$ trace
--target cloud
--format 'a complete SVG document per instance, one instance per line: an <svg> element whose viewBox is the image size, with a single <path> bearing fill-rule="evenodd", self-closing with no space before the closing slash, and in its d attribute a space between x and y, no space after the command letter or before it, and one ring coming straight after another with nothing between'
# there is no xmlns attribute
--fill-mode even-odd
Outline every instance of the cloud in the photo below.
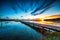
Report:
<svg viewBox="0 0 60 40"><path fill-rule="evenodd" d="M56 0L44 0L41 6L41 5L38 7L31 13L32 15L38 15L38 14L41 14L46 11L47 9L51 8L52 3L53 4ZM34 13L41 10L41 9L42 11L40 13ZM42 10L43 8L44 10ZM49 6L50 6L50 7Z"/></svg>

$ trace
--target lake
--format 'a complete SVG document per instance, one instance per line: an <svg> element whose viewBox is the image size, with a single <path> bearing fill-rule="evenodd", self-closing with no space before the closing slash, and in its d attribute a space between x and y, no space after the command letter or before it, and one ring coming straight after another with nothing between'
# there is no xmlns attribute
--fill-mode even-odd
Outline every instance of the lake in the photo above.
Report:
<svg viewBox="0 0 60 40"><path fill-rule="evenodd" d="M43 40L44 36L38 32L28 26L23 24L19 22L2 22L2 25L1 25L0 26L0 39L3 40ZM1 23L0 21L0 25Z"/></svg>

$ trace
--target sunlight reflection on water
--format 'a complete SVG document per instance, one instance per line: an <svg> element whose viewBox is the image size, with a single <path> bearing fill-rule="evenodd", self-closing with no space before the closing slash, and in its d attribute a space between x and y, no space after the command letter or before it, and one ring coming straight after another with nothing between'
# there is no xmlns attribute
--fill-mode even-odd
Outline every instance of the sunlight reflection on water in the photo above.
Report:
<svg viewBox="0 0 60 40"><path fill-rule="evenodd" d="M49 21L40 21L39 23L48 25L57 26L59 27L60 25L60 23Z"/></svg>
<svg viewBox="0 0 60 40"><path fill-rule="evenodd" d="M32 22L32 23L45 24L47 25L57 26L60 27L60 22L53 22L53 21L29 21L29 22ZM28 21L27 21L28 22Z"/></svg>

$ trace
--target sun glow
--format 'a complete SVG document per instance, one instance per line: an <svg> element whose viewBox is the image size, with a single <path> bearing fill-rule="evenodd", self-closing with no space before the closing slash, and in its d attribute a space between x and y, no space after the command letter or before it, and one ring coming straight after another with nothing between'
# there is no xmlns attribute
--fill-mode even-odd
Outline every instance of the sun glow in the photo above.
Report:
<svg viewBox="0 0 60 40"><path fill-rule="evenodd" d="M42 20L43 21L44 21L43 17Z"/></svg>

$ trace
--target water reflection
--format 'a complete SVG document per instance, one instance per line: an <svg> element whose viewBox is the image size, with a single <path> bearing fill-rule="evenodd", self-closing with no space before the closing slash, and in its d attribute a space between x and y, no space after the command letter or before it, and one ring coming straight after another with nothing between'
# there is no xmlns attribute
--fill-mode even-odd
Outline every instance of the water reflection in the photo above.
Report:
<svg viewBox="0 0 60 40"><path fill-rule="evenodd" d="M38 40L43 39L39 37L43 37L43 35L37 32L28 26L25 25L19 22L9 22L5 23L7 22L2 22L2 27L0 24L0 39L3 40ZM0 23L1 25L1 21Z"/></svg>
<svg viewBox="0 0 60 40"><path fill-rule="evenodd" d="M56 22L50 21L41 21L37 23L43 24L55 26L59 26L58 27L60 26L60 22Z"/></svg>
<svg viewBox="0 0 60 40"><path fill-rule="evenodd" d="M46 27L55 29L60 30L60 22L47 21L25 21L25 22L30 23L31 22L33 25L35 23L35 26L34 27L39 27L40 28L40 26L38 26L39 25L41 24L45 24L43 25L45 28L45 25L52 25L51 27L49 26ZM60 32L54 31L55 30L51 30L43 31L45 30L40 30L40 33L44 33L44 40L60 40ZM39 24L37 26L36 25L36 24ZM52 31L53 31L53 32L52 33Z"/></svg>
<svg viewBox="0 0 60 40"><path fill-rule="evenodd" d="M60 21L56 22L50 21L27 21L25 22L30 22L34 23L41 24L49 25L56 26L60 27Z"/></svg>

